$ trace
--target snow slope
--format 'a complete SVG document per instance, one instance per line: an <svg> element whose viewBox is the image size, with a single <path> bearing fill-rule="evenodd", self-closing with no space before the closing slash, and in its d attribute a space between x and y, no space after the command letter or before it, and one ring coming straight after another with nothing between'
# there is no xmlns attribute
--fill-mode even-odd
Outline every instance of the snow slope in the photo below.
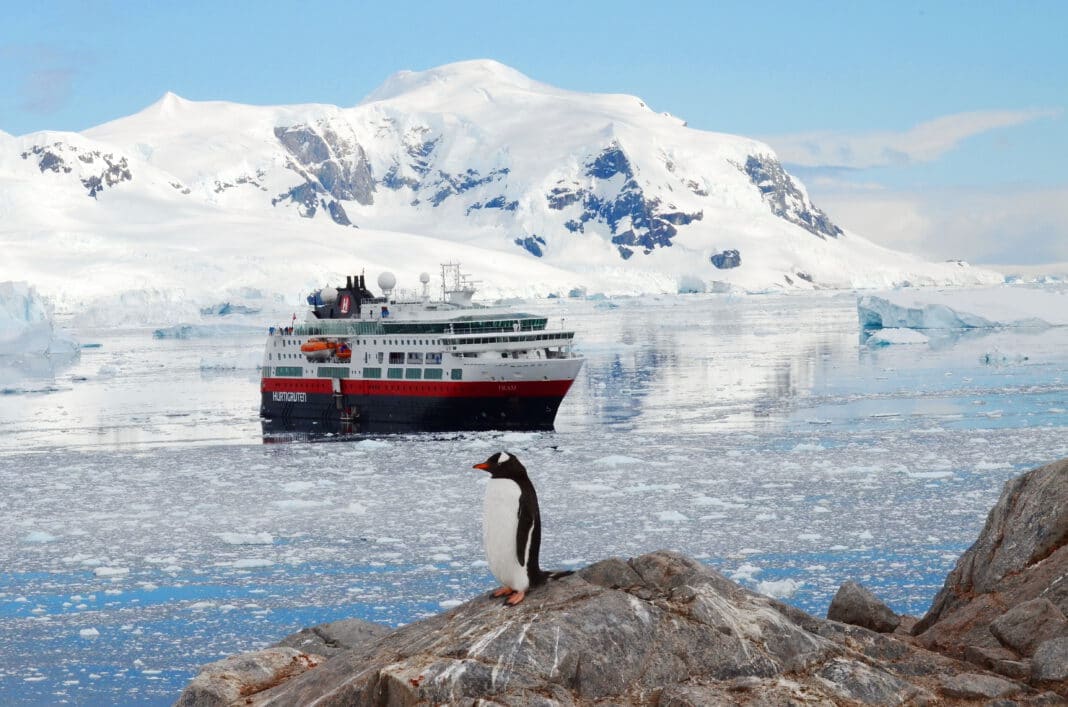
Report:
<svg viewBox="0 0 1068 707"><path fill-rule="evenodd" d="M66 311L105 306L122 292L179 310L255 292L288 297L350 272L394 270L403 286L446 260L459 260L480 279L487 296L532 296L584 287L592 292L629 293L707 288L757 291L797 288L1000 283L1002 277L958 263L932 263L882 248L840 228L811 202L801 184L785 172L769 146L747 138L693 130L673 116L655 112L634 96L575 93L546 86L494 61L470 61L421 72L398 72L354 108L325 105L261 106L189 101L169 93L141 112L77 134L45 132L16 137L0 133L0 279L28 279Z"/></svg>

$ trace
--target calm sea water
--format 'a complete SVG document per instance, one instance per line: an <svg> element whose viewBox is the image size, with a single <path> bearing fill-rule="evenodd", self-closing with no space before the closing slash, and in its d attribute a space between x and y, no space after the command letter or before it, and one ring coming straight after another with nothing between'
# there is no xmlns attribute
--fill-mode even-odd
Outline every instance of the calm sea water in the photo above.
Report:
<svg viewBox="0 0 1068 707"><path fill-rule="evenodd" d="M822 616L841 581L864 582L899 611L922 614L960 553L973 541L1006 478L1068 454L1068 328L947 336L922 345L869 348L858 330L853 294L796 296L688 296L602 301L546 301L522 305L574 330L588 361L561 409L555 433L415 435L321 441L264 439L257 416L260 327L228 328L225 336L159 341L147 330L79 332L81 341L96 344L71 361L0 361L0 667L0 704L170 704L200 664L243 650L260 648L303 626L353 616L396 625L433 614L492 587L481 551L480 514L484 477L469 467L503 448L521 457L538 488L544 517L543 565L574 568L606 557L670 548L694 555L744 584Z"/></svg>

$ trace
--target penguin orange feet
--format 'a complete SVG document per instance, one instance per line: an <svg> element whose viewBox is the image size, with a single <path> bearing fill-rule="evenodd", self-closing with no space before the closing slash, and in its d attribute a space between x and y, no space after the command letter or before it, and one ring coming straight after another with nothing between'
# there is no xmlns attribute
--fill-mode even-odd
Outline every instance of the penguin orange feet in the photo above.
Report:
<svg viewBox="0 0 1068 707"><path fill-rule="evenodd" d="M523 601L525 597L525 591L515 591L506 601L506 603L513 606Z"/></svg>
<svg viewBox="0 0 1068 707"><path fill-rule="evenodd" d="M511 589L512 588L506 586L502 586L494 591L492 594L493 597L500 597L509 595L513 594L515 590Z"/></svg>

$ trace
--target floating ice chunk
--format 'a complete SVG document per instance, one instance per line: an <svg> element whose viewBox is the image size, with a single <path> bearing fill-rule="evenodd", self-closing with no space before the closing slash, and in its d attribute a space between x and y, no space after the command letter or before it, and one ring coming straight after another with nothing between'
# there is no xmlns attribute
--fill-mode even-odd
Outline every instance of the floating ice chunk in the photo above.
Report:
<svg viewBox="0 0 1068 707"><path fill-rule="evenodd" d="M954 473L951 471L930 471L926 472L908 472L907 474L910 478L923 479L933 479L950 478L954 477Z"/></svg>
<svg viewBox="0 0 1068 707"><path fill-rule="evenodd" d="M726 509L733 509L746 508L745 504L726 501L717 497L711 497L704 495L700 495L694 498L694 504L698 506L709 507L716 507Z"/></svg>
<svg viewBox="0 0 1068 707"><path fill-rule="evenodd" d="M754 579L755 575L762 571L760 567L749 563L744 563L731 573L730 578L736 581L748 580L750 581Z"/></svg>
<svg viewBox="0 0 1068 707"><path fill-rule="evenodd" d="M689 518L680 512L673 510L666 511L662 511L657 514L658 520L666 522L684 522L689 520Z"/></svg>
<svg viewBox="0 0 1068 707"><path fill-rule="evenodd" d="M83 638L96 638L100 636L99 630L95 628L84 628L79 631L79 636Z"/></svg>
<svg viewBox="0 0 1068 707"><path fill-rule="evenodd" d="M272 501L271 504L281 509L292 510L299 510L304 509L319 508L330 504L330 501L324 500L292 499L282 499L284 500Z"/></svg>
<svg viewBox="0 0 1068 707"><path fill-rule="evenodd" d="M992 288L949 290L899 290L861 296L857 304L859 321L863 328L956 329L1002 327L1068 326L1068 293L1014 286L1002 286Z"/></svg>
<svg viewBox="0 0 1068 707"><path fill-rule="evenodd" d="M596 460L592 463L602 466L608 466L612 467L644 463L642 460L623 455L609 455Z"/></svg>
<svg viewBox="0 0 1068 707"><path fill-rule="evenodd" d="M767 580L759 582L756 587L756 591L762 594L775 598L790 598L804 584L792 579L783 579L781 580Z"/></svg>
<svg viewBox="0 0 1068 707"><path fill-rule="evenodd" d="M23 542L30 543L48 543L56 541L57 537L45 531L32 531L23 538Z"/></svg>
<svg viewBox="0 0 1068 707"><path fill-rule="evenodd" d="M500 436L500 441L506 443L521 443L528 442L538 439L541 433L533 432L508 432Z"/></svg>
<svg viewBox="0 0 1068 707"><path fill-rule="evenodd" d="M253 533L223 532L214 534L218 537L225 543L231 545L268 545L273 544L274 538L267 532Z"/></svg>
<svg viewBox="0 0 1068 707"><path fill-rule="evenodd" d="M386 441L380 440L365 439L355 443L353 446L362 449L381 449L390 447L390 443Z"/></svg>
<svg viewBox="0 0 1068 707"><path fill-rule="evenodd" d="M461 600L455 599L442 600L444 601L439 602L439 606L444 609L450 609L459 606L463 603Z"/></svg>
<svg viewBox="0 0 1068 707"><path fill-rule="evenodd" d="M271 560L263 558L248 558L234 561L231 565L235 568L242 569L266 567L273 566L275 563Z"/></svg>
<svg viewBox="0 0 1068 707"><path fill-rule="evenodd" d="M94 574L98 577L116 577L123 576L129 573L129 568L123 567L105 567L96 567L94 570Z"/></svg>

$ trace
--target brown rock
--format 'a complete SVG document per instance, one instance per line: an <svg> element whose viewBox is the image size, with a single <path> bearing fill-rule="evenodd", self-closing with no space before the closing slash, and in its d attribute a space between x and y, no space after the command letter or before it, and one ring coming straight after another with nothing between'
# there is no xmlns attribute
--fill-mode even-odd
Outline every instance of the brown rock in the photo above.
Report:
<svg viewBox="0 0 1068 707"><path fill-rule="evenodd" d="M828 608L827 619L859 626L882 633L889 633L894 631L900 623L899 617L870 591L856 582L846 581L839 589Z"/></svg>
<svg viewBox="0 0 1068 707"><path fill-rule="evenodd" d="M1031 661L1027 660L1018 661L1014 660L996 660L992 667L993 671L1015 680L1026 680L1030 677L1032 670L1032 666Z"/></svg>
<svg viewBox="0 0 1068 707"><path fill-rule="evenodd" d="M1019 657L1015 653L1008 649L1000 646L994 648L974 646L968 646L964 652L964 657L967 661L986 669L992 669L994 664L998 661L1015 660Z"/></svg>
<svg viewBox="0 0 1068 707"><path fill-rule="evenodd" d="M179 697L175 707L225 707L241 697L257 693L277 685L316 666L324 660L321 656L307 654L289 647L273 647L259 651L233 656L204 666Z"/></svg>
<svg viewBox="0 0 1068 707"><path fill-rule="evenodd" d="M281 640L275 645L292 647L304 652L330 657L346 650L362 647L369 642L391 631L389 627L358 619L353 618L322 624L304 629Z"/></svg>
<svg viewBox="0 0 1068 707"><path fill-rule="evenodd" d="M1018 684L995 676L973 673L962 673L962 674L945 677L942 681L942 693L948 697L962 699L990 699L1012 695L1020 691L1022 687Z"/></svg>
<svg viewBox="0 0 1068 707"><path fill-rule="evenodd" d="M970 667L892 637L854 626L821 620L743 588L708 567L676 553L662 551L628 560L610 559L534 590L515 608L484 595L443 614L414 623L335 656L314 670L243 700L246 705L456 704L485 703L508 705L574 705L607 704L664 705L825 703L912 704L937 703L943 676L975 672ZM971 693L996 692L982 675ZM1013 689L1033 695L1025 685Z"/></svg>
<svg viewBox="0 0 1068 707"><path fill-rule="evenodd" d="M1037 683L1045 683L1056 682L1060 683L1060 693L1068 695L1065 683L1068 683L1068 637L1061 637L1044 642L1037 647L1032 662L1032 680Z"/></svg>
<svg viewBox="0 0 1068 707"><path fill-rule="evenodd" d="M1008 482L976 542L965 552L949 575L928 612L915 627L914 632L925 646L959 656L967 646L995 647L999 644L990 631L991 624L1013 607L1043 595L1063 613L1068 606L1068 582L1060 581L1068 572L1068 460L1062 460L1026 473Z"/></svg>
<svg viewBox="0 0 1068 707"><path fill-rule="evenodd" d="M1047 599L1038 598L1016 605L991 623L990 630L1000 643L1021 655L1030 656L1040 643L1050 639L1068 635L1068 620L1060 610Z"/></svg>

